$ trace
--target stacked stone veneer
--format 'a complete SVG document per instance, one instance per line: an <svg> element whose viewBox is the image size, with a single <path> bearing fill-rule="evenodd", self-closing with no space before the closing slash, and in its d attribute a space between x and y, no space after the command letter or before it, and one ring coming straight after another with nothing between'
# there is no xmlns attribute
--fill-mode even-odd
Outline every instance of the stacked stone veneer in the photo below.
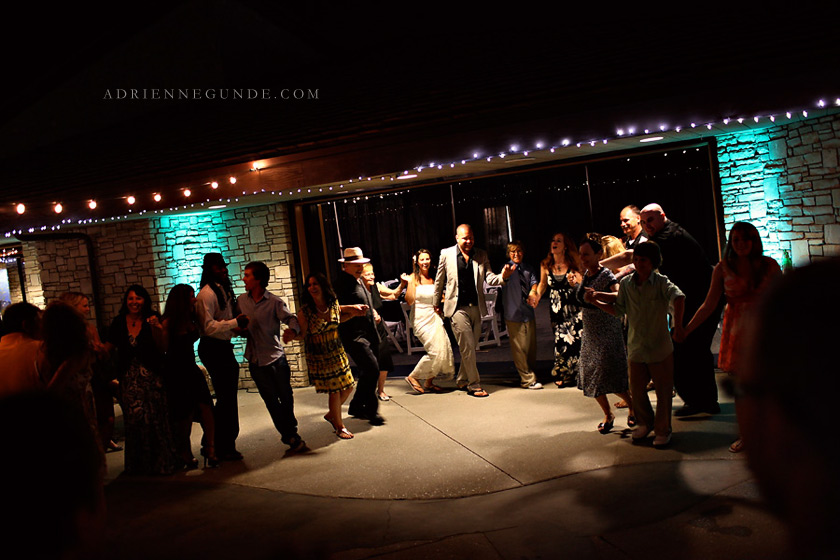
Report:
<svg viewBox="0 0 840 560"><path fill-rule="evenodd" d="M774 127L759 131L718 137L718 156L726 231L737 221L750 221L760 230L765 247L765 252L781 262L782 250L788 250L796 267L824 257L840 255L840 168L837 163L840 146L840 113Z"/></svg>
<svg viewBox="0 0 840 560"><path fill-rule="evenodd" d="M162 312L169 289L179 283L188 283L198 290L203 255L208 252L220 252L230 261L229 272L237 294L243 293L241 278L244 267L249 261L264 261L273 273L268 289L285 300L294 313L297 306L292 249L286 207L280 204L210 213L118 221L62 231L84 233L92 238L98 275L98 297L102 312L100 324L107 327L118 313L126 287L137 282L150 292L153 306ZM68 290L93 294L93 279L89 269L86 244L77 239L25 241L23 248L27 266L27 300L40 306ZM309 381L300 343L285 345L294 386L306 386ZM254 387L243 358L244 339L234 339L241 366L240 387Z"/></svg>
<svg viewBox="0 0 840 560"><path fill-rule="evenodd" d="M9 302L0 302L0 307L7 303L23 301L23 297L17 263L14 259L11 259L2 265L6 270L8 279L10 300Z"/></svg>

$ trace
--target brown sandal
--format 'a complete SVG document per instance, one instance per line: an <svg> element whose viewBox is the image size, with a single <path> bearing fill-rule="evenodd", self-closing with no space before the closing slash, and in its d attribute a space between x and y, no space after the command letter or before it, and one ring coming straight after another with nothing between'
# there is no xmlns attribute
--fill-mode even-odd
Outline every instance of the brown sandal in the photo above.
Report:
<svg viewBox="0 0 840 560"><path fill-rule="evenodd" d="M415 392L417 394L424 394L425 391L423 390L422 386L413 379L410 377L406 377L405 380Z"/></svg>

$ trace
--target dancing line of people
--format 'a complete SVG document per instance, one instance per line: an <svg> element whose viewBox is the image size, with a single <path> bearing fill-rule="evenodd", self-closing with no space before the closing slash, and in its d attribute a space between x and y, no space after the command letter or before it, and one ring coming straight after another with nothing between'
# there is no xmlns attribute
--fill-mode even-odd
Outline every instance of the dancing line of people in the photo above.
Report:
<svg viewBox="0 0 840 560"><path fill-rule="evenodd" d="M674 416L719 412L710 346L725 294L727 300L719 367L734 374L740 371L743 323L752 302L781 271L775 261L763 255L760 237L754 227L741 221L733 226L722 260L712 271L699 244L655 203L641 209L627 205L619 216L625 240L589 233L577 244L563 232L552 235L549 252L537 270L524 262L525 246L517 240L507 245L509 259L498 274L492 271L486 252L477 248L471 226L458 225L453 246L441 250L436 273L430 250L420 249L412 257L412 272L401 274L399 285L391 289L376 283L372 264L359 247L345 248L335 285L320 271L308 274L298 314L292 314L283 299L269 292L270 269L262 262L247 263L243 271L244 294L235 297L223 254L210 252L204 256L199 292L182 283L170 289L163 316L153 310L150 294L140 285L129 286L104 344L84 318L90 310L87 296L73 292L48 305L44 313L26 303L7 308L0 356L9 371L0 378L0 395L47 388L78 403L103 451L120 448L113 440L113 388L117 388L125 422L125 471L130 474L167 474L199 467L189 442L194 420L203 428L200 453L207 469L244 458L236 446L239 429L237 394L240 369L233 352L233 336L245 337L248 368L282 442L293 452L306 450L295 415L290 371L283 344L302 341L310 378L317 392L328 394L326 420L341 441L355 437L343 421L342 408L353 393L346 413L376 425L385 424L378 403L390 400L383 385L393 367L381 312L383 300L396 300L404 291L412 330L427 352L405 380L415 394L445 392L437 382L455 377L455 387L478 399L490 396L482 386L475 355L486 305L485 286L500 286L513 360L522 389L543 389L535 374L536 342L535 308L548 292L554 341L553 375L558 388L577 387L596 401L604 415L597 430L609 434L617 420L606 395L619 395L618 407L628 407L627 424L636 443L655 433L654 448L671 443L671 402L674 386L686 404ZM457 373L444 318L449 321L462 358ZM215 404L193 349L195 342L216 394ZM647 394L651 385L657 393L655 414ZM359 370L356 381L350 369L350 357ZM734 453L743 447L739 439L731 448ZM112 362L114 375L102 374Z"/></svg>

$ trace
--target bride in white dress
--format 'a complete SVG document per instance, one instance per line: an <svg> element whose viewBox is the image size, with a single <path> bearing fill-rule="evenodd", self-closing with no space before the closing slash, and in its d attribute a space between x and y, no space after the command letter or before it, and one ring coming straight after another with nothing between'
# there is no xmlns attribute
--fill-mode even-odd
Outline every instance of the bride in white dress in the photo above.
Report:
<svg viewBox="0 0 840 560"><path fill-rule="evenodd" d="M411 320L414 333L423 345L426 352L406 380L418 395L427 392L442 392L441 388L434 383L435 378L450 379L454 373L454 357L450 342L441 318L435 311L433 303L434 297L434 280L430 274L431 256L428 250L420 249L414 256L414 272L410 275L403 274L401 278L407 282L405 297L407 304L412 305ZM422 386L419 380L426 380Z"/></svg>

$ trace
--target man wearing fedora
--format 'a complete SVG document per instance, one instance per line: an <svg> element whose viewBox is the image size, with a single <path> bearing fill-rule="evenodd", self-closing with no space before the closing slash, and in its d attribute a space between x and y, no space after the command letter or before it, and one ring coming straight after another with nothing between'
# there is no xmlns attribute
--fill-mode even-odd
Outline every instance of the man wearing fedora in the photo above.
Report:
<svg viewBox="0 0 840 560"><path fill-rule="evenodd" d="M343 266L335 283L336 294L341 305L355 305L360 304L366 306L366 315L354 317L339 325L339 334L345 350L352 359L360 371L357 387L348 411L351 416L367 419L373 425L384 425L384 420L378 413L378 402L376 391L379 376L378 353L380 338L375 325L372 304L369 293L361 282L363 266L371 260L364 257L362 250L358 246L344 249L344 257L338 260Z"/></svg>
<svg viewBox="0 0 840 560"><path fill-rule="evenodd" d="M215 418L215 451L220 460L241 460L242 456L236 449L235 443L239 433L238 403L239 365L234 355L231 339L236 334L236 330L247 326L248 318L236 312L236 302L228 275L228 264L220 253L215 252L204 255L199 292L196 297L196 312L201 336L198 348L199 357L210 375L216 395Z"/></svg>

